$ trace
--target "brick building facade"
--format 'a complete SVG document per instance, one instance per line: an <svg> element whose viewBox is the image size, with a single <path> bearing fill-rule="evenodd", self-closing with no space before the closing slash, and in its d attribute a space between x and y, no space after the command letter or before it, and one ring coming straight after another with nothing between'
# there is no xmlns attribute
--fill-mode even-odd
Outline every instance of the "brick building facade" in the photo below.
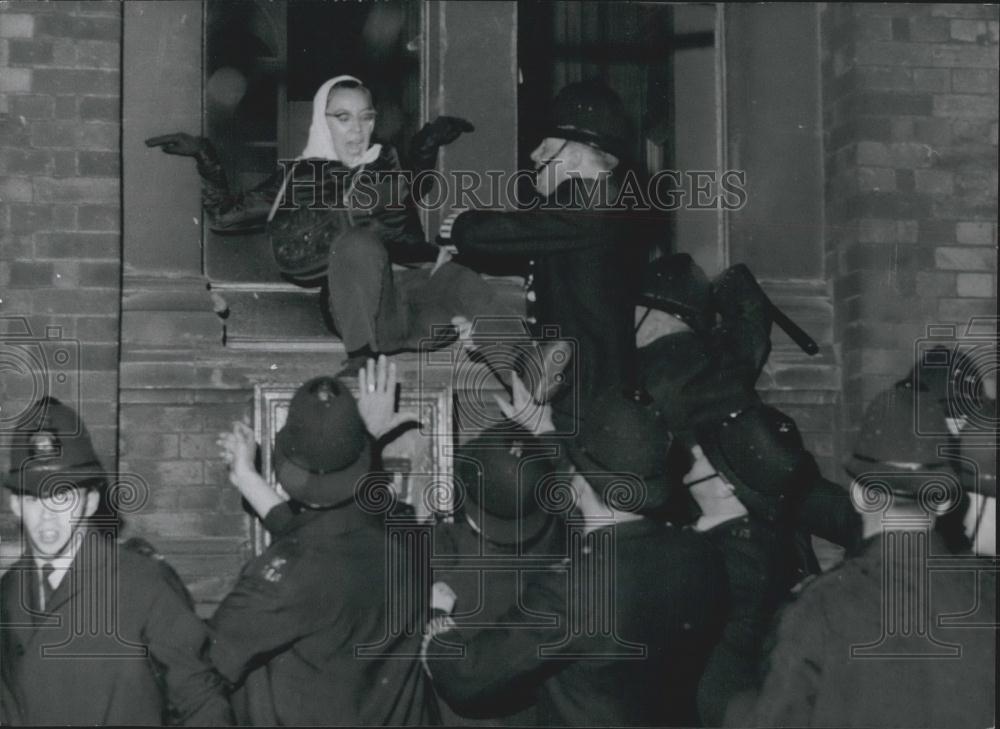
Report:
<svg viewBox="0 0 1000 729"><path fill-rule="evenodd" d="M205 286L200 248L197 178L186 160L169 159L140 145L143 136L176 128L197 129L201 111L200 3L36 2L16 0L0 3L0 316L6 343L44 337L69 340L75 381L59 382L54 391L77 399L105 462L141 477L148 491L129 523L164 550L209 612L249 549L249 522L216 457L215 434L236 417L250 413L255 382L299 380L340 360L329 352L238 351L223 345L223 328ZM766 277L773 298L821 341L821 356L811 362L777 334L775 354L760 384L767 398L795 416L829 477L840 479L839 464L864 405L874 393L908 372L916 343L932 323L965 326L974 315L996 315L997 215L997 5L823 4L811 18L821 115L815 130L823 165L819 273L808 277ZM9 368L1 373L0 400L8 414L33 386L30 379ZM156 49L144 42L143 29L168 22L179 30ZM286 293L232 291L232 300L277 301ZM6 542L17 537L5 505L1 532ZM756 270L770 254L766 250L747 262ZM154 156L158 166L154 181L148 174Z"/></svg>
<svg viewBox="0 0 1000 729"><path fill-rule="evenodd" d="M964 4L829 4L822 12L825 163L827 167L827 273L833 289L843 377L844 416L848 427L859 419L864 404L878 391L899 378L912 366L914 341L927 335L927 325L957 325L962 331L973 317L996 315L997 225L997 6Z"/></svg>
<svg viewBox="0 0 1000 729"><path fill-rule="evenodd" d="M79 398L100 450L113 458L117 432L118 339L121 285L120 190L121 6L116 3L5 3L0 10L0 111L3 134L0 144L0 227L4 232L0 252L0 315L8 337L24 324L33 336L44 340L47 328L59 328L52 335L80 343L79 378L68 391ZM10 387L17 378L8 371L5 378Z"/></svg>

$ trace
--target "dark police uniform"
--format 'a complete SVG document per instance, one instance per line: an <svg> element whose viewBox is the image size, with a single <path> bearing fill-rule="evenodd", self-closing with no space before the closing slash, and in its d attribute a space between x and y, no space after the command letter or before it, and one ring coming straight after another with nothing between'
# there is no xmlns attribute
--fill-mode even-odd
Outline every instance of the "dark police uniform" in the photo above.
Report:
<svg viewBox="0 0 1000 729"><path fill-rule="evenodd" d="M483 539L460 515L454 524L438 524L434 530L435 560L434 580L447 583L457 595L457 606L452 618L470 635L493 626L513 623L520 626L538 624L539 618L522 610L508 610L526 588L532 571L546 570L545 564L557 561L565 554L563 521L555 519L545 531L527 544L506 545ZM534 690L519 690L507 692L487 700L441 707L445 725L524 726L537 726L536 696Z"/></svg>
<svg viewBox="0 0 1000 729"><path fill-rule="evenodd" d="M5 680L0 674L0 725L20 725L24 723L22 719L20 719L12 693L8 687Z"/></svg>
<svg viewBox="0 0 1000 729"><path fill-rule="evenodd" d="M511 607L511 614L526 611L557 618L550 627L533 628L501 627L472 632L456 627L440 632L429 645L427 664L439 692L450 701L483 702L514 687L538 692L539 725L556 726L689 726L696 723L694 690L709 649L717 636L725 594L725 577L720 558L702 536L643 519L598 529L581 538L583 549L572 558L571 576L557 570L530 582L520 606ZM465 650L464 658L436 658L453 652L455 644ZM587 577L595 575L615 581L592 583ZM539 651L547 644L550 653Z"/></svg>
<svg viewBox="0 0 1000 729"><path fill-rule="evenodd" d="M266 551L246 565L237 583L209 621L213 634L210 658L230 683L243 685L233 702L239 720L259 725L416 725L434 723L434 700L418 659L427 595L410 593L403 595L386 595L389 582L387 541L381 520L365 514L352 504L335 509L307 510L293 516L283 504L274 508L265 521L275 540Z"/></svg>
<svg viewBox="0 0 1000 729"><path fill-rule="evenodd" d="M884 585L883 552L886 537L880 535L866 542L861 554L813 581L783 613L769 660L770 670L757 701L755 715L730 717L736 725L823 727L989 727L995 723L996 681L996 568L978 574L982 583L977 591L976 570L927 571L927 566L913 564L907 551L895 550L893 586ZM897 638L884 644L885 655L852 658L851 648L884 640L893 632ZM948 552L939 534L930 534L929 555L944 555ZM921 607L928 609L928 625L922 625L916 612ZM958 649L951 656L943 655L946 643ZM887 605L896 605L896 610L886 615ZM971 568L977 560L969 558L966 565ZM928 647L939 655L928 655Z"/></svg>
<svg viewBox="0 0 1000 729"><path fill-rule="evenodd" d="M679 315L694 329L662 336L638 351L643 384L663 413L666 424L675 432L719 429L740 414L760 409L763 404L754 386L770 354L772 317L766 296L746 266L738 265L725 270L709 286L703 271L681 253L667 259L661 280L647 286L646 302ZM816 469L809 481L797 484L790 522L797 532L794 545L790 545L787 573L801 579L800 555L813 571L819 570L807 535L814 534L853 551L860 544L861 523L845 489L822 478ZM797 431L792 419L782 413L790 428ZM770 484L752 484L753 489L768 488ZM717 312L720 316L718 323L713 323Z"/></svg>
<svg viewBox="0 0 1000 729"><path fill-rule="evenodd" d="M203 622L191 611L187 596L169 567L148 550L122 545L107 531L88 530L74 561L50 599L44 614L39 611L40 570L32 556L22 558L0 579L0 613L5 721L34 725L161 725L169 721L198 726L231 724L232 718L222 681L203 658L209 634Z"/></svg>
<svg viewBox="0 0 1000 729"><path fill-rule="evenodd" d="M741 692L757 689L763 643L775 611L787 588L782 582L777 568L783 544L775 528L749 515L720 524L703 533L720 551L725 561L729 592L727 617L721 640L713 649L698 689L698 703L701 722L708 727L722 725L728 703Z"/></svg>
<svg viewBox="0 0 1000 729"><path fill-rule="evenodd" d="M576 386L580 404L600 388L621 384L621 388L635 383L636 353L634 330L635 284L646 260L647 241L630 234L635 222L626 211L597 211L588 203L597 181L573 179L562 182L540 209L509 213L469 210L456 218L450 238L460 254L476 259L520 257L527 262L526 291L529 321L537 337L545 326L557 325L559 338L574 341L579 361L567 370L571 384ZM565 395L553 404L556 419L563 422L572 409ZM614 202L618 187L609 181L607 199ZM541 209L559 204L560 209ZM580 382L572 382L573 375L578 375Z"/></svg>

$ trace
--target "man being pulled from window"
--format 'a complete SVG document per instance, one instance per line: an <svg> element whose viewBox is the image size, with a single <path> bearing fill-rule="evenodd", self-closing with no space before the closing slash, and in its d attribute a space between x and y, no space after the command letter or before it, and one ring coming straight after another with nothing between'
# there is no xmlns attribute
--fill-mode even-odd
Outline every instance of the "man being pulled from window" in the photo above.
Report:
<svg viewBox="0 0 1000 729"><path fill-rule="evenodd" d="M671 437L650 408L616 391L602 395L589 406L579 436L569 448L558 480L539 492L538 499L552 508L573 509L576 513L567 517L571 529L569 557L549 571L531 577L518 605L511 607L496 627L471 632L443 615L436 620L433 638L425 642L426 664L438 690L448 701L466 704L489 701L516 686L537 693L540 726L691 726L696 724L695 689L707 655L718 634L726 597L724 570L718 554L700 534L666 525L646 514L662 506L668 495L665 454ZM524 610L548 619L549 626L527 629L512 623ZM438 584L432 606L449 612L448 591Z"/></svg>
<svg viewBox="0 0 1000 729"><path fill-rule="evenodd" d="M657 327L638 328L643 379L678 437L671 461L684 476L698 513L689 513L690 502L681 499L670 506L668 516L677 523L692 521L694 529L704 532L725 555L731 602L725 631L708 664L699 691L700 719L707 725L721 725L731 702L738 711L739 694L758 686L762 644L767 626L779 603L794 584L819 568L808 537L814 533L852 550L860 542L861 523L844 488L823 478L811 454L806 449L793 419L763 403L754 386L771 350L772 305L746 266L730 266L712 282L686 253L661 258L651 266L641 303L658 310ZM648 336L651 329L662 336Z"/></svg>
<svg viewBox="0 0 1000 729"><path fill-rule="evenodd" d="M635 341L632 332L635 282L646 259L647 242L633 233L637 218L617 204L619 186L611 174L627 151L629 122L619 95L599 81L574 82L559 92L553 104L549 132L530 156L536 166L535 187L543 202L533 209L513 212L471 211L460 213L450 226L450 240L459 255L479 266L489 261L520 259L526 264L526 294L530 331L535 337L554 327L561 341L550 346L569 348L551 359L563 360L563 372L551 372L539 383L527 383L537 400L552 399L554 423L559 431L573 430L583 404L604 387L635 388ZM556 387L556 375L563 374L562 387Z"/></svg>
<svg viewBox="0 0 1000 729"><path fill-rule="evenodd" d="M358 726L423 725L437 723L436 702L417 658L426 608L426 594L387 595L387 590L403 581L412 590L420 589L407 548L387 539L381 514L368 512L355 496L358 485L370 479L375 441L411 416L394 413L395 369L384 357L368 366L359 377L360 397L358 402L340 379L319 376L303 384L291 399L286 422L275 438L274 455L276 477L294 504L286 504L254 468L254 433L242 422L220 436L223 460L230 465L230 479L264 520L273 540L265 552L245 565L238 581L209 622L213 634L210 655L219 672L238 689L232 698L239 722L257 725L351 725ZM409 580L390 574L389 563L399 565ZM363 645L373 647L371 656L355 653ZM391 632L397 625L413 626L412 631Z"/></svg>
<svg viewBox="0 0 1000 729"><path fill-rule="evenodd" d="M338 76L325 82L315 94L308 142L295 163L286 163L265 182L247 193L231 192L224 170L208 140L179 133L149 138L145 144L162 148L165 153L195 157L203 183L203 204L216 232L240 232L266 225L276 263L282 275L304 286L322 285L330 326L339 334L350 357L345 369L352 373L372 355L417 348L432 335L434 325L447 324L458 312L471 317L495 313L499 307L490 288L474 273L454 263L435 271L434 291L448 292L447 296L426 295L431 266L392 273L391 262L411 264L434 260L436 249L425 241L412 196L421 190L411 189L401 172L399 160L392 146L371 143L376 114L370 91L353 76ZM440 116L419 131L413 143L413 175L434 167L439 147L474 129L465 119ZM447 335L438 344L448 343Z"/></svg>
<svg viewBox="0 0 1000 729"><path fill-rule="evenodd" d="M0 665L4 685L2 714L8 723L28 725L157 725L177 722L196 726L231 724L232 718L222 681L203 657L208 645L208 630L192 609L190 596L172 569L141 538L119 543L115 520L94 520L108 478L93 448L89 434L76 412L52 397L37 402L13 435L11 469L3 483L10 491L10 506L21 522L26 548L24 555L0 580Z"/></svg>
<svg viewBox="0 0 1000 729"><path fill-rule="evenodd" d="M747 267L740 264L728 268L711 281L688 254L679 253L659 259L649 269L640 303L654 309L660 320L655 328L638 327L640 369L643 383L666 416L666 421L677 434L726 425L741 413L759 410L764 406L755 386L771 350L770 334L776 310ZM806 560L790 560L788 568L799 573L788 578L794 581L819 570L809 540L810 533L850 550L860 543L861 521L851 505L846 489L821 477L816 469L811 482L798 484L801 497L796 500L791 518L796 534L797 553ZM770 418L758 413L745 417L746 422ZM782 412L781 416L795 430L794 421Z"/></svg>

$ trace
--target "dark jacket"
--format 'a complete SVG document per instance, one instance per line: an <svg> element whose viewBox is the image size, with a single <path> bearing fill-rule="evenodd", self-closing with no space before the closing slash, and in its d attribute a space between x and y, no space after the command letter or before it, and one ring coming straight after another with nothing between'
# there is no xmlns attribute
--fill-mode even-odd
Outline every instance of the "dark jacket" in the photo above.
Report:
<svg viewBox="0 0 1000 729"><path fill-rule="evenodd" d="M634 327L635 286L647 257L649 242L631 232L637 229L636 219L626 210L599 210L587 201L595 186L593 179L565 181L539 209L514 212L469 211L457 217L450 237L458 252L472 262L479 258L520 257L527 261L528 312L535 334L545 336L543 326L558 327L555 336L571 340L578 349L578 361L568 369L570 383L576 380L581 403L602 387L629 386L636 381L636 353ZM611 183L608 198L613 201L617 187Z"/></svg>
<svg viewBox="0 0 1000 729"><path fill-rule="evenodd" d="M699 687L699 712L701 721L707 726L720 726L723 720L728 702L741 692L758 688L763 643L775 611L787 588L781 580L782 543L775 526L748 515L718 525L703 533L724 556L728 585L727 618L721 639L713 650Z"/></svg>
<svg viewBox="0 0 1000 729"><path fill-rule="evenodd" d="M770 321L767 317L734 315L709 332L684 331L660 337L638 351L643 384L664 414L665 423L676 433L715 426L726 421L731 415L764 405L754 385L769 351ZM789 551L789 570L800 570L799 554L818 571L808 538L811 533L851 550L856 549L860 540L861 522L846 489L821 477L817 468L811 470L809 481L798 485L799 496L795 499L789 515L791 526L799 532L798 546Z"/></svg>
<svg viewBox="0 0 1000 729"><path fill-rule="evenodd" d="M0 674L0 725L23 725L24 721L20 716L17 705L14 699L13 694L8 687L4 678Z"/></svg>
<svg viewBox="0 0 1000 729"><path fill-rule="evenodd" d="M995 723L996 677L996 567L979 561L986 570L974 571L976 559L949 556L939 535L930 534L928 564L918 564L906 545L917 543L912 532L908 544L895 533L890 544L882 535L867 541L861 554L810 583L782 614L768 662L769 669L753 715L731 717L735 725L818 727L988 727ZM883 549L889 549L891 569L887 583L883 571ZM942 570L933 563L943 557L954 564ZM927 608L926 621L918 612Z"/></svg>
<svg viewBox="0 0 1000 729"><path fill-rule="evenodd" d="M717 329L707 333L684 331L662 336L639 350L643 385L659 406L669 427L677 431L691 430L700 425L718 423L731 414L762 403L754 387L760 370L755 371L732 346L724 331Z"/></svg>
<svg viewBox="0 0 1000 729"><path fill-rule="evenodd" d="M39 571L33 558L22 558L2 577L2 679L8 690L3 711L9 721L35 725L160 725L169 721L168 702L178 722L193 725L223 725L232 723L223 683L204 658L209 632L165 573L170 569L160 561L120 545L109 532L89 531L73 563L53 594L47 615L30 612L30 606L38 606Z"/></svg>
<svg viewBox="0 0 1000 729"><path fill-rule="evenodd" d="M433 698L418 660L426 594L387 595L387 584L406 584L410 590L418 589L410 571L409 555L388 541L380 519L365 514L352 504L336 509L305 511L276 525L269 514L267 524L275 539L265 552L247 564L234 588L223 601L210 621L213 636L210 656L218 671L233 684L245 684L234 702L239 720L259 725L409 725L433 722ZM288 510L281 505L273 512L284 517ZM390 573L389 560L403 571ZM405 583L388 580L391 573Z"/></svg>
<svg viewBox="0 0 1000 729"><path fill-rule="evenodd" d="M278 269L289 276L306 278L320 275L325 267L332 242L341 233L351 227L372 228L386 246L393 261L399 263L434 260L438 250L426 242L406 176L402 175L399 159L393 146L384 145L374 162L350 169L337 161L315 160L287 161L263 182L247 192L231 190L223 167L212 145L207 143L197 157L198 170L202 178L202 205L213 222L213 229L222 232L248 221L261 227L285 179L289 175L279 208L267 226Z"/></svg>
<svg viewBox="0 0 1000 729"><path fill-rule="evenodd" d="M575 540L580 547L563 567L532 579L522 596L522 605L513 607L505 616L526 611L551 618L551 626L534 628L504 627L473 632L456 627L441 633L430 643L428 665L439 692L450 700L481 702L518 686L538 691L539 724L550 726L690 726L696 723L694 700L695 689L707 652L717 636L725 594L725 579L720 557L701 536L643 519L603 528ZM456 644L465 650L464 658L432 658L453 651Z"/></svg>
<svg viewBox="0 0 1000 729"><path fill-rule="evenodd" d="M524 612L510 612L508 606L517 605L533 570L544 570L546 565L565 555L564 523L554 518L547 530L525 545L503 545L487 540L475 532L459 513L454 524L438 524L434 531L434 581L446 582L457 595L456 608L452 615L457 625L470 635L500 624L501 619L521 625L537 623L539 619ZM480 701L443 706L443 720L445 725L537 726L536 695L532 690L516 690Z"/></svg>

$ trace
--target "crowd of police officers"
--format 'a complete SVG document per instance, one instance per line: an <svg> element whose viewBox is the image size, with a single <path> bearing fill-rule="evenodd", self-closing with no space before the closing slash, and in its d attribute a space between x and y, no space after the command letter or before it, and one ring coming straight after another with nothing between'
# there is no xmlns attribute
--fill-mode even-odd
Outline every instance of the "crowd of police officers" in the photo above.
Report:
<svg viewBox="0 0 1000 729"><path fill-rule="evenodd" d="M612 185L626 127L620 100L607 86L589 82L567 86L554 103L553 124L535 162L553 205L527 212L463 212L449 229L456 256L520 255L528 259L533 323L554 323L577 347L554 376L542 347L542 376L532 376L529 357L498 375L512 393L500 406L506 417L453 450L452 510L428 522L397 501L380 452L409 418L397 412L396 366L382 355L358 371L358 396L337 376L314 377L296 390L272 454L281 496L257 473L254 432L243 422L219 436L231 480L270 532L269 547L248 563L210 620L196 618L188 590L153 547L139 538L121 540L109 482L78 413L51 397L34 403L12 435L6 485L13 511L21 519L25 549L0 582L3 724L502 725L551 726L990 726L995 708L995 448L981 446L996 428L995 378L946 345L919 359L908 377L870 403L843 485L824 479L791 417L764 403L754 386L769 356L772 323L777 321L808 349L814 346L768 299L746 266L731 266L712 280L685 254L666 255L647 266L637 254L627 211L593 209L594 185ZM821 576L813 536L843 547L845 561ZM636 345L635 305L660 321L657 335ZM463 338L472 359L478 342Z"/></svg>

